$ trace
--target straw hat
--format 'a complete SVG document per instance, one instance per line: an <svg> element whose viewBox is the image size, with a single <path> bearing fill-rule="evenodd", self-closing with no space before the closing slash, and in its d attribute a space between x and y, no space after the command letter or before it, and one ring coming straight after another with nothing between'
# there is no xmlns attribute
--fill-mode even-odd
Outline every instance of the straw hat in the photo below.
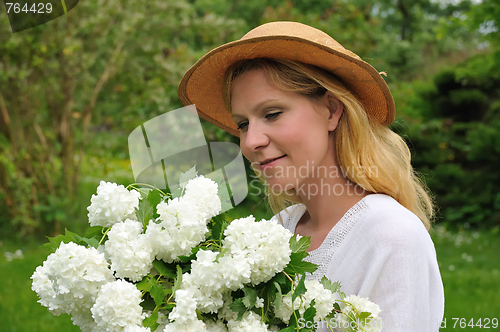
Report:
<svg viewBox="0 0 500 332"><path fill-rule="evenodd" d="M225 71L232 64L240 60L259 58L274 58L291 60L313 65L329 71L339 78L358 98L363 105L367 113L374 117L378 122L388 125L393 122L395 108L393 98L387 85L379 73L371 66L354 53L346 49L327 34L315 28L296 22L272 22L260 26L250 31L239 40L228 43L214 49L206 54L189 69L181 80L178 90L179 97L184 105L195 104L201 117L235 136L239 136L239 131L229 112L225 107L222 95L222 83Z"/></svg>

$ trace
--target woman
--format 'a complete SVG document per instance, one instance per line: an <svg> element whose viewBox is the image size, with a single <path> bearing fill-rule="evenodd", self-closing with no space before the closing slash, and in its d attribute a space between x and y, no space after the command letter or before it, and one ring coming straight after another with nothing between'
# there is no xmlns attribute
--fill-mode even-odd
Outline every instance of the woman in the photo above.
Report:
<svg viewBox="0 0 500 332"><path fill-rule="evenodd" d="M416 176L410 163L410 153L404 141L387 127L394 119L394 102L389 89L379 73L355 54L347 50L326 34L314 28L296 22L273 22L258 27L248 33L240 40L223 45L209 52L186 73L179 86L179 97L185 105L195 104L201 117L240 138L241 151L267 186L270 205L277 213L275 219L281 221L292 232L312 238L308 259L320 266L311 277L319 279L326 275L331 281L341 281L343 292L369 298L380 306L385 331L437 331L443 316L444 306L443 288L434 248L428 232L433 214L433 207L425 186ZM319 330L329 330L321 322Z"/></svg>

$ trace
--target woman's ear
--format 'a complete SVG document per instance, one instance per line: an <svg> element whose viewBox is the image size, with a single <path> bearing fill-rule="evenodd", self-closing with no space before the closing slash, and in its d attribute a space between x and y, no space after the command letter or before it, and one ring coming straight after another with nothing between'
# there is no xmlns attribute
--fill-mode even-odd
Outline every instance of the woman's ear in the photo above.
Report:
<svg viewBox="0 0 500 332"><path fill-rule="evenodd" d="M331 92L327 91L324 96L326 100L325 100L327 107L329 111L328 126L328 131L331 132L336 129L341 116L343 114L344 106L336 96Z"/></svg>

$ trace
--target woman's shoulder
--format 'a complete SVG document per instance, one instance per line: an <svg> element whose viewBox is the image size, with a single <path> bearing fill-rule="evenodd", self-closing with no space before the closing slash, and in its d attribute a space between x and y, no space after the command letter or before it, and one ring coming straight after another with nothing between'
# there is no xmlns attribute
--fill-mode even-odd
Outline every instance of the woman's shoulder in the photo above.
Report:
<svg viewBox="0 0 500 332"><path fill-rule="evenodd" d="M300 204L295 204L288 207L276 214L270 219L277 223L282 225L293 233L294 233L296 224L305 212L306 208L304 204L298 203Z"/></svg>
<svg viewBox="0 0 500 332"><path fill-rule="evenodd" d="M354 231L356 233L367 241L381 242L390 245L420 245L424 242L432 244L429 234L422 221L412 212L402 205L392 197L384 194L372 194L365 197L363 200L367 207L362 217L358 222Z"/></svg>

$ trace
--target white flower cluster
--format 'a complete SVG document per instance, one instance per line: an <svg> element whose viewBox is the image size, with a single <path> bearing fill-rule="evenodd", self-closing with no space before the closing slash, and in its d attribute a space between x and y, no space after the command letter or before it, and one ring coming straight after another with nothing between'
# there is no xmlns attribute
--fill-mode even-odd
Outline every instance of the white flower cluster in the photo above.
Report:
<svg viewBox="0 0 500 332"><path fill-rule="evenodd" d="M159 217L155 220L146 220L144 224L136 219L135 210L139 205L140 194L113 183L101 182L88 208L90 225L107 227L107 241L96 249L65 242L34 272L32 289L39 294L40 302L56 315L67 313L71 315L73 323L79 326L83 332L151 332L150 328L142 327L145 317L152 318L153 312L144 312L141 306L143 291L149 287L142 282L139 290L134 283L141 282L146 275L159 274L152 266L155 259L170 263L182 256L190 255L193 248L203 242L208 231L207 222L221 211L221 202L218 196L218 185L210 179L199 176L187 182L184 196L159 203L156 207ZM277 331L277 325L267 326L260 315L250 310L246 312L240 320L230 306L233 301L232 292L249 285L257 285L268 281L288 265L291 253L289 242L292 234L281 225L269 220L255 221L254 216L232 220L225 230L223 241L207 241L198 251L189 272L183 274L180 286L175 293L175 306L172 310L156 309L158 332L260 332ZM288 323L294 310L298 310L303 314L314 299L316 311L315 321L321 321L332 312L336 297L318 281L305 280L306 293L292 304L292 291L283 296L279 310L275 310L276 317ZM368 300L357 297L346 298L355 306L341 304L347 315L368 311L372 313L372 322L379 322L379 308ZM151 288L150 292L156 303L170 299L170 292L167 298L155 288ZM264 298L254 297L253 309L264 308ZM151 287L161 287L165 279L161 276L157 279L147 279L152 282ZM348 320L346 315L336 314L336 319L340 326ZM216 316L206 315L203 321L197 315L201 313L217 313ZM366 331L374 332L370 325L363 324ZM220 251L207 250L213 245L218 247ZM215 322L206 317L216 317Z"/></svg>
<svg viewBox="0 0 500 332"><path fill-rule="evenodd" d="M121 279L125 278L133 282L138 282L152 270L152 263L155 258L171 262L181 255L189 255L192 248L204 240L208 221L220 212L221 208L217 184L211 180L200 176L190 180L186 186L185 196L160 203L156 208L161 217L156 222L151 220L144 234L143 224L137 221L135 210L139 205L140 193L134 190L129 191L121 185L102 181L97 189L97 195L92 196L88 215L91 226L111 227L107 234L109 239L98 249L84 247L71 242L67 244L63 243L34 273L32 289L39 294L41 304L47 307L56 315L63 313L71 314L73 323L86 332L147 332L151 329L142 327L142 321L145 316L140 305L142 294L133 283ZM200 320L199 325L184 326L186 331L201 331L206 327ZM195 315L196 303L194 308L188 315ZM170 324L164 323L166 332Z"/></svg>
<svg viewBox="0 0 500 332"><path fill-rule="evenodd" d="M102 285L106 284L114 280L113 276L108 264L103 255L93 248L86 248L71 242L69 243L61 243L59 248L54 253L50 254L42 266L38 266L30 279L33 279L32 290L38 294L40 298L39 302L55 315L63 313L71 314L75 312L89 310L93 304Z"/></svg>
<svg viewBox="0 0 500 332"><path fill-rule="evenodd" d="M195 314L195 309L205 312L217 312L224 304L225 295L250 283L256 284L267 281L277 273L283 270L289 262L291 250L289 246L289 240L292 234L282 226L271 221L263 220L257 223L252 215L251 217L233 220L224 233L223 247L221 256L217 259L219 253L206 250L199 250L191 266L191 273L184 274L180 290L176 291L176 306L168 317L175 321L172 325L200 324ZM267 331L266 325L260 325L260 318L258 319L259 327L252 323L254 316L250 316L243 322L236 322L235 317L228 318L229 331L243 331L239 326L253 326L252 331ZM260 301L257 305L261 305Z"/></svg>
<svg viewBox="0 0 500 332"><path fill-rule="evenodd" d="M92 316L98 326L109 332L121 332L127 327L130 331L134 327L142 327L142 321L145 316L140 305L141 301L141 293L134 284L128 282L123 280L116 280L116 281L108 283L102 287L98 295L95 303L91 309Z"/></svg>
<svg viewBox="0 0 500 332"><path fill-rule="evenodd" d="M366 332L378 332L382 330L382 319L378 316L381 311L380 307L376 304L372 302L367 298L362 298L356 295L350 295L343 300L349 303L349 304L341 302L340 307L342 313L337 313L335 316L337 327L342 331L349 331L350 327L352 326L347 316L356 317L356 313L368 312L371 313L371 318L360 320L354 319L355 322L360 324Z"/></svg>
<svg viewBox="0 0 500 332"><path fill-rule="evenodd" d="M298 296L295 300L292 307L292 292L290 292L283 297L279 310L275 312L276 316L288 324L293 311L298 309L302 315L308 307L309 308L313 299L315 302L316 314L314 320L319 321L323 320L333 309L333 306L336 301L335 295L330 291L325 289L323 285L318 280L305 280L304 284L306 288L306 292L302 301Z"/></svg>
<svg viewBox="0 0 500 332"><path fill-rule="evenodd" d="M157 207L158 214L160 215L158 223L150 223L147 228L146 233L152 246L155 248L157 258L167 262L171 262L181 256L190 254L193 247L205 240L205 235L208 231L207 222L221 211L221 204L220 199L217 194L218 190L217 184L213 181L207 178L201 176L194 179L190 180L186 186L186 192L184 196L172 199L167 202L160 203Z"/></svg>
<svg viewBox="0 0 500 332"><path fill-rule="evenodd" d="M108 233L108 240L105 244L105 250L112 263L111 264L112 271L115 271L115 276L119 278L127 278L135 282L139 281L150 272L155 255L154 250L147 236L142 233L143 227L142 223L128 219L123 222L115 224Z"/></svg>
<svg viewBox="0 0 500 332"><path fill-rule="evenodd" d="M97 226L110 227L116 223L121 222L127 219L136 219L135 214L135 210L138 206L140 198L140 193L135 190L128 191L124 186L109 182L101 181L97 189L97 195L92 195L91 200L91 205L87 208L90 226Z"/></svg>

